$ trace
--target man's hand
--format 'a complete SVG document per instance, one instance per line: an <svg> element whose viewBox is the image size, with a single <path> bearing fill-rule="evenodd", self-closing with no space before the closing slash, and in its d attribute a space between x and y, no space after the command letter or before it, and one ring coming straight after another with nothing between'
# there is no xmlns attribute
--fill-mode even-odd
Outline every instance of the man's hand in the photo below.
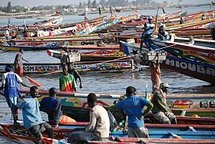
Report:
<svg viewBox="0 0 215 144"><path fill-rule="evenodd" d="M83 86L81 83L79 87L80 89L84 87Z"/></svg>

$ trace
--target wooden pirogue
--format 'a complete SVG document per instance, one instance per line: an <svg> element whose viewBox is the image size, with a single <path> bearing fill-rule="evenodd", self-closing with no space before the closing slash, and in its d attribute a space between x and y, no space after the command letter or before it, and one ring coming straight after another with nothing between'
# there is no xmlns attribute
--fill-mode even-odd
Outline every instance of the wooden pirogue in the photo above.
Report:
<svg viewBox="0 0 215 144"><path fill-rule="evenodd" d="M120 59L111 60L107 61L94 61L76 62L74 65L75 69L79 72L81 73L92 72L99 72L103 73L107 72L122 72L128 70L128 71L132 69L132 61L129 59L124 58L120 58ZM62 72L61 65L60 63L24 63L24 68L23 66L24 72L24 74L36 74L49 73L49 74L58 72L58 73ZM8 64L13 64L11 63L0 63L0 73L4 73L5 71L5 66Z"/></svg>
<svg viewBox="0 0 215 144"><path fill-rule="evenodd" d="M215 108L215 99L214 94L169 94L167 97L167 104L168 104L170 108L178 108L182 109L191 108L203 108L201 109L208 108ZM81 93L63 92L58 92L57 95L59 99L60 99L63 106L74 107L85 107L87 103L87 95L89 95L85 93ZM113 94L106 92L102 93L98 93L96 94L98 98L98 103L99 103L104 106L112 106L116 100L117 102L123 94ZM48 91L46 90L39 90L40 95L44 96L48 96ZM21 94L24 95L30 92L28 91L30 90L23 89L20 90ZM145 95L143 94L138 94L143 96Z"/></svg>
<svg viewBox="0 0 215 144"><path fill-rule="evenodd" d="M206 142L204 143L214 142L215 132L214 134L215 128L215 127L207 125L208 126L188 125L170 125L166 124L162 125L150 124L145 124L148 129L150 138L148 139L128 138L126 133L125 135L122 131L113 131L110 136L112 137L108 138L107 138L103 141L98 141L90 142L89 140L89 143L104 143L108 141L110 143L114 143L119 142L128 143L132 142L133 143L137 143L141 140L153 141L153 142L157 143L161 142L165 140L174 142L181 143L188 141L188 140L197 142L195 141L200 140ZM23 126L15 127L14 126L10 124L6 124L2 123L1 125L0 123L1 128L0 129L0 134L6 138L17 142L28 143L32 143L37 140L30 135L26 131L26 130ZM52 144L52 142L67 143L66 141L59 141L61 142L57 141L63 139L75 128L81 128L85 127L88 123L80 123L78 122L73 124L65 126L61 126L57 128L53 128L54 130L55 136L55 140L53 139L48 139L44 137L43 141L47 144L49 143ZM46 136L45 132L43 136Z"/></svg>

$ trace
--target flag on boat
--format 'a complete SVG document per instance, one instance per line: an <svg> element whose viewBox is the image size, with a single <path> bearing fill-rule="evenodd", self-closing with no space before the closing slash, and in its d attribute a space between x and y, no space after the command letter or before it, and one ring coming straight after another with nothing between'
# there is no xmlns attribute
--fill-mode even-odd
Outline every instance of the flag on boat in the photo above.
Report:
<svg viewBox="0 0 215 144"><path fill-rule="evenodd" d="M26 77L32 85L39 87L43 86L42 85L42 84L27 76Z"/></svg>
<svg viewBox="0 0 215 144"><path fill-rule="evenodd" d="M121 46L120 50L126 54L129 55L133 52L133 48L126 42L120 41L120 46Z"/></svg>

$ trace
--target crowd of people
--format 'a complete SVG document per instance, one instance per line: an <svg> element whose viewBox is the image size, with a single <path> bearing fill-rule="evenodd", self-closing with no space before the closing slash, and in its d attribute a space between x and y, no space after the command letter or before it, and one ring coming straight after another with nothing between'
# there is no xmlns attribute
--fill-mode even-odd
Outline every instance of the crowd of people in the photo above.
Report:
<svg viewBox="0 0 215 144"><path fill-rule="evenodd" d="M39 103L38 99L39 95L37 86L31 86L29 95L23 96L20 95L18 87L18 82L25 86L30 87L24 84L23 84L22 80L19 75L13 72L11 66L6 66L6 72L3 76L2 87L4 91L4 95L8 104L11 109L14 121L14 125L18 126L18 109L21 109L23 118L24 126L28 131L31 135L38 139L37 143L42 143L43 131L47 131L48 137L53 138L54 134L53 127L57 127L61 124L70 124L76 122L76 121L68 116L63 115L61 101L56 97L57 89L53 87L49 89L49 97L44 97ZM146 99L142 96L138 96L136 88L132 86L128 86L126 89L126 93L123 99L116 103L116 108L122 111L122 113L126 115L127 121L127 127L124 128L124 131L128 133L128 137L147 138L149 137L148 131L144 124L144 117L151 111L156 121L161 123L170 124L176 124L177 122L175 115L169 110L166 101L167 90L169 86L167 83L161 83L159 88L154 89L153 94L151 100ZM68 142L73 143L82 141L93 140L100 140L108 138L110 134L110 123L111 123L108 112L105 108L97 103L97 98L95 93L90 93L87 97L88 106L90 110L89 117L89 125L85 128L80 129L75 129L68 137ZM40 111L47 113L48 117L48 122L44 121ZM67 67L63 67L66 68L62 71L65 71Z"/></svg>

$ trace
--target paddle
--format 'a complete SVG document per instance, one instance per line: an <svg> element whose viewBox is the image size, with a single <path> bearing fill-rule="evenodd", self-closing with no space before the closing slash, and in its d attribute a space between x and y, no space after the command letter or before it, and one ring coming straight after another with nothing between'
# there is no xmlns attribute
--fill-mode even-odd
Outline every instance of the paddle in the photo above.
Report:
<svg viewBox="0 0 215 144"><path fill-rule="evenodd" d="M41 87L46 90L48 89L43 86L42 85L39 81L38 83L37 81L33 79L28 76L25 76L29 81L32 85L39 87Z"/></svg>

